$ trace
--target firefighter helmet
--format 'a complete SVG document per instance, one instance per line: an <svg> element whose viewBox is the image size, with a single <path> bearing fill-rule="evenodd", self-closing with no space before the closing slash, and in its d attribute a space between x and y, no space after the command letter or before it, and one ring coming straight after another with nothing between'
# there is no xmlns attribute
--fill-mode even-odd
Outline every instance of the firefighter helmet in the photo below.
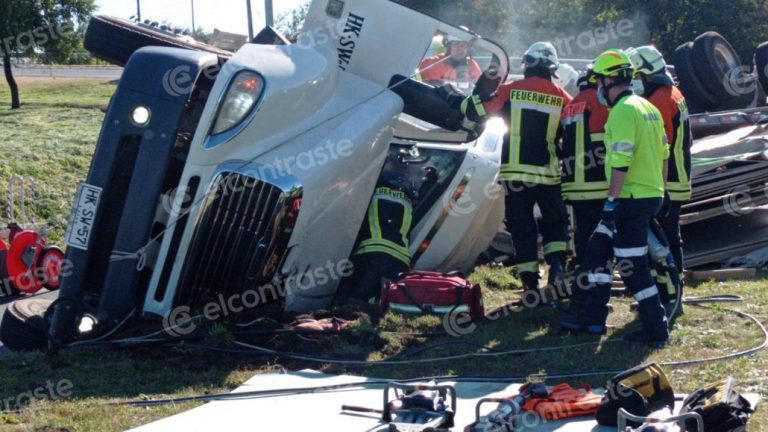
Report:
<svg viewBox="0 0 768 432"><path fill-rule="evenodd" d="M634 68L628 55L623 51L619 49L612 49L604 52L595 59L593 66L593 71L596 76L631 79L634 74Z"/></svg>
<svg viewBox="0 0 768 432"><path fill-rule="evenodd" d="M559 62L556 49L550 42L536 42L527 49L524 55L523 62L526 67L530 67L540 65L548 69L554 74L559 66Z"/></svg>
<svg viewBox="0 0 768 432"><path fill-rule="evenodd" d="M625 51L630 58L630 59L637 73L648 75L666 72L666 63L660 51L653 46L648 45L635 48L630 48Z"/></svg>
<svg viewBox="0 0 768 432"><path fill-rule="evenodd" d="M571 83L575 83L579 78L579 73L571 66L562 62L558 67L556 71L555 77L553 81L561 87L564 88L568 87Z"/></svg>

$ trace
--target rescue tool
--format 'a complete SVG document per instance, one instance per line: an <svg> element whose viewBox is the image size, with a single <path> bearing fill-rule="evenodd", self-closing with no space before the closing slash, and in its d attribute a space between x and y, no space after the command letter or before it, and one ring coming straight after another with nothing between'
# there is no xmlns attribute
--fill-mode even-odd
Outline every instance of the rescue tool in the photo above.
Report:
<svg viewBox="0 0 768 432"><path fill-rule="evenodd" d="M522 407L529 398L536 397L546 397L549 393L545 383L540 382L526 385L522 387L517 395L511 397L501 398L484 398L479 401L476 406L476 421L465 428L463 432L514 432L518 430L519 424L519 419L523 412ZM488 403L498 403L498 407L486 415L481 417L480 412L481 406Z"/></svg>
<svg viewBox="0 0 768 432"><path fill-rule="evenodd" d="M386 385L384 389L384 405L382 410L348 405L343 405L341 410L356 412L379 413L383 422L387 423L391 432L425 432L445 430L454 426L454 419L457 401L456 391L453 386L445 385L439 385L434 381L417 384L391 383ZM394 393L394 399L389 398Z"/></svg>

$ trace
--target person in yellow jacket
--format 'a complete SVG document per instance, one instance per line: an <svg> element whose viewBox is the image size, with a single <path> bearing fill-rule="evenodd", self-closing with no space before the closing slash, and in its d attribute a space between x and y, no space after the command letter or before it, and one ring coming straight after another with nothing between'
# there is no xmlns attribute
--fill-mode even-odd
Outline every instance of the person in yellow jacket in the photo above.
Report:
<svg viewBox="0 0 768 432"><path fill-rule="evenodd" d="M659 292L649 268L647 236L651 221L660 210L665 192L669 148L660 111L647 100L634 94L629 86L635 71L626 52L619 50L608 50L596 58L593 69L598 85L598 99L610 109L605 129L606 162L605 169L609 184L608 197L604 203L600 223L613 239L613 253L625 285L639 303L639 312L642 330L627 335L626 341L660 347L666 344L669 336L666 313L661 303ZM612 271L605 252L587 247L591 262L590 285L583 304L575 314L557 321L566 330L603 334L606 330Z"/></svg>

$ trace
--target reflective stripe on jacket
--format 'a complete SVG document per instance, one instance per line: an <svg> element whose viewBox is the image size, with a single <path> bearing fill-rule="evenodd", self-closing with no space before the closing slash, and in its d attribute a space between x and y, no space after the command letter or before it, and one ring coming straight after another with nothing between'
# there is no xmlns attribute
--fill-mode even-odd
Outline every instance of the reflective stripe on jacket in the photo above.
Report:
<svg viewBox="0 0 768 432"><path fill-rule="evenodd" d="M672 201L688 201L691 197L691 156L692 136L687 105L686 101L682 93L674 86L662 86L653 92L648 99L652 103L658 108L662 115L666 133L670 147L670 157L668 161L668 167L667 190Z"/></svg>
<svg viewBox="0 0 768 432"><path fill-rule="evenodd" d="M361 240L353 255L359 255L370 253L386 253L410 266L411 257L409 249L409 235L412 223L413 211L411 201L405 193L386 187L379 187L375 191L367 213L367 223L363 224L360 236Z"/></svg>
<svg viewBox="0 0 768 432"><path fill-rule="evenodd" d="M502 112L508 123L508 145L503 148L500 180L517 181L538 184L555 185L560 184L561 176L560 162L557 156L556 144L562 133L560 122L563 107L572 100L568 93L550 80L539 76L532 76L518 81L502 84L493 98L484 103L484 111L491 113Z"/></svg>
<svg viewBox="0 0 768 432"><path fill-rule="evenodd" d="M564 108L561 121L563 128L563 137L560 155L563 167L562 182L562 190L564 199L572 201L591 200L599 200L607 198L609 186L606 177L604 166L606 153L604 141L605 124L608 117L608 109L598 101L597 92L593 86L583 90Z"/></svg>

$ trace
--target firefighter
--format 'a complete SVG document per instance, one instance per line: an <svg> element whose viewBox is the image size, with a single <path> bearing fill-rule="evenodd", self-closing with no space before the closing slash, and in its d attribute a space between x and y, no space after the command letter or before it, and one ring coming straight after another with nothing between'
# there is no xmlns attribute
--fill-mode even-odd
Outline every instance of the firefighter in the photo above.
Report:
<svg viewBox="0 0 768 432"><path fill-rule="evenodd" d="M579 78L578 83L580 91L573 101L564 108L562 117L563 133L562 148L560 154L563 163L562 188L563 197L572 207L575 226L574 238L576 262L574 283L570 285L571 295L571 310L578 310L578 304L584 291L578 286L578 281L584 281L584 275L588 268L585 258L587 243L600 222L603 203L608 196L608 187L604 167L604 160L606 152L604 142L604 129L608 116L607 107L599 102L594 75L590 67L585 75Z"/></svg>
<svg viewBox="0 0 768 432"><path fill-rule="evenodd" d="M359 233L351 260L353 267L353 274L341 281L333 303L337 305L345 304L352 298L372 303L377 302L382 284L385 280L395 280L400 274L409 271L411 260L409 237L412 226L413 204L416 198L415 187L409 179L409 168L403 152L388 162L378 182Z"/></svg>
<svg viewBox="0 0 768 432"><path fill-rule="evenodd" d="M482 74L482 70L478 63L470 57L470 43L459 39L458 37L449 35L445 37L444 42L447 52L439 54L423 59L419 67L421 80L425 82L438 82L442 83L447 82L455 83L460 88L468 88L476 82Z"/></svg>
<svg viewBox="0 0 768 432"><path fill-rule="evenodd" d="M605 128L606 163L605 168L609 186L608 196L603 205L600 226L606 227L613 244L613 254L625 285L639 303L639 312L642 330L628 334L624 340L660 347L666 344L669 335L666 315L661 303L659 292L649 268L647 235L651 221L660 210L664 196L669 150L661 114L651 103L632 92L630 85L634 72L631 60L623 50L607 50L594 61L593 69L598 85L598 98L609 107L609 116ZM573 316L559 319L559 324L567 330L604 334L610 296L610 282L612 271L609 264L591 257L591 250L588 258L592 269L590 276L595 282L586 293L580 312ZM592 240L588 248L592 248Z"/></svg>
<svg viewBox="0 0 768 432"><path fill-rule="evenodd" d="M505 183L507 195L505 201L507 227L511 232L516 252L513 265L523 283L525 290L538 292L539 275L538 256L538 231L542 234L545 260L549 265L549 282L554 285L564 273L567 240L568 217L561 193L561 175L560 162L557 157L557 145L562 133L560 119L563 107L571 101L570 95L552 81L553 75L559 64L556 51L553 45L547 42L536 42L528 49L523 57L524 79L502 84L493 95L476 94L466 99L462 105L462 111L470 122L477 122L488 114L501 112L503 118L507 119L509 128L507 145L503 148L500 180ZM538 227L534 215L534 205L539 207L542 218Z"/></svg>
<svg viewBox="0 0 768 432"><path fill-rule="evenodd" d="M665 60L660 52L653 46L642 46L627 51L636 70L636 75L632 85L636 93L646 98L661 112L670 149L666 202L657 218L669 242L676 266L679 272L683 272L683 260L682 241L679 220L682 205L691 198L691 153L692 137L687 106L684 96L674 84L671 76L667 73Z"/></svg>

